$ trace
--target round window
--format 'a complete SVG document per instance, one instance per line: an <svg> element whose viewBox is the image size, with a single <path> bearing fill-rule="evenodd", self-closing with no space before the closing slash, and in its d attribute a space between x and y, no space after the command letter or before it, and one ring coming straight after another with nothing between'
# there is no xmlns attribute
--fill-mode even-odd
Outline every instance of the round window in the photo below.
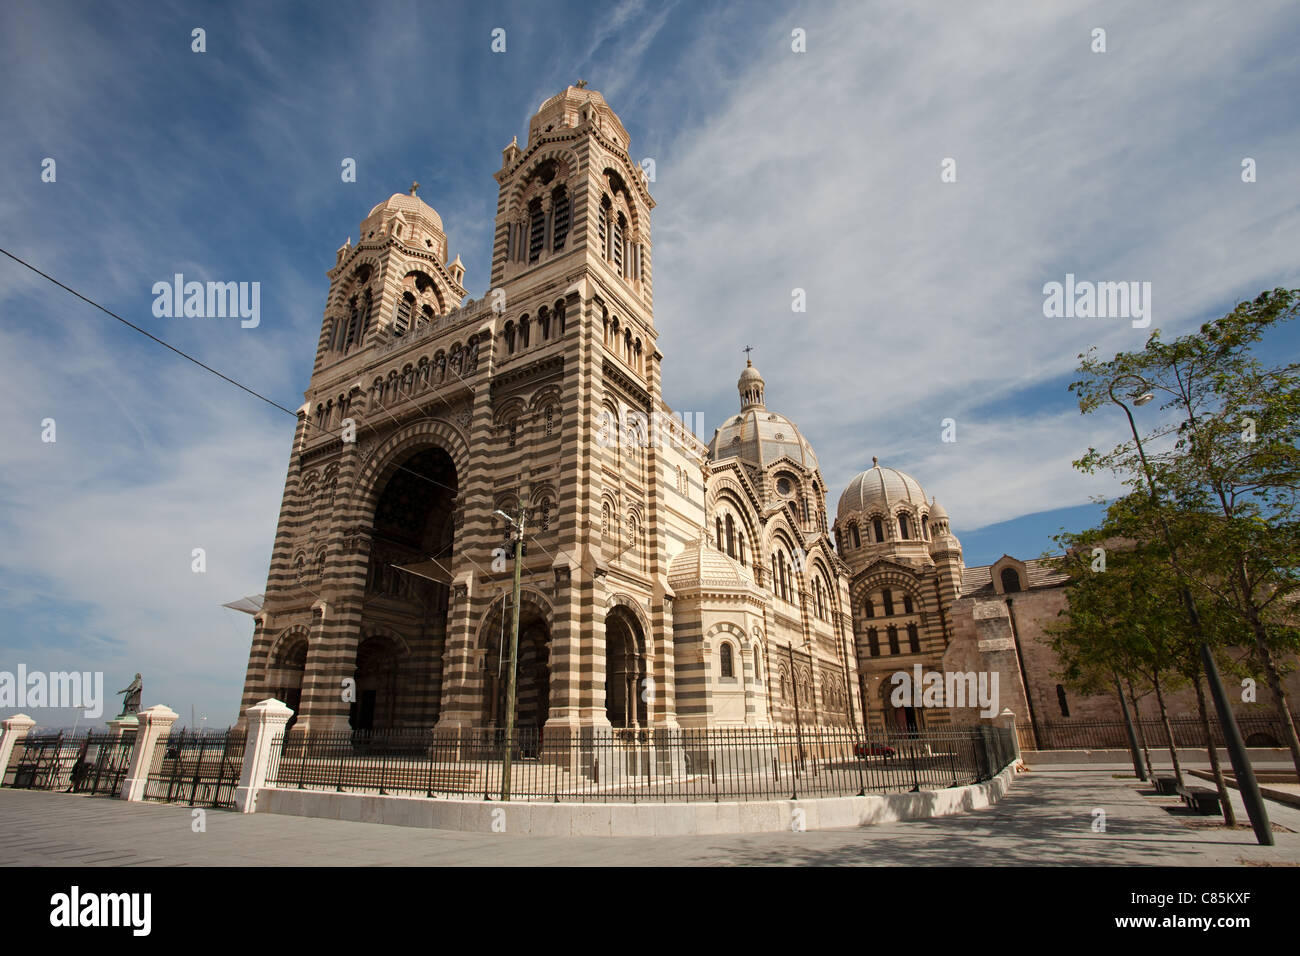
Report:
<svg viewBox="0 0 1300 956"><path fill-rule="evenodd" d="M793 488L791 481L788 478L782 477L777 480L776 486L778 493L783 496L788 496L792 494Z"/></svg>

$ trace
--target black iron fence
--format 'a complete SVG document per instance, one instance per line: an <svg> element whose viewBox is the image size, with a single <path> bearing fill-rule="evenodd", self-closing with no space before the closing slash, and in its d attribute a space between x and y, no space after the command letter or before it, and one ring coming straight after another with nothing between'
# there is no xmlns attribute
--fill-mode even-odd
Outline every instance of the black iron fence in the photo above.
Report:
<svg viewBox="0 0 1300 956"><path fill-rule="evenodd" d="M564 802L633 802L738 801L840 796L941 789L991 779L1015 758L1014 741L1009 730L983 727L886 735L840 730L774 730L746 729L614 731L610 733L553 734L522 728L511 739L510 799ZM275 742L268 784L280 788L500 799L506 741L502 730L370 732L289 732Z"/></svg>
<svg viewBox="0 0 1300 956"><path fill-rule="evenodd" d="M15 747L2 781L4 785L19 789L70 790L73 785L73 775L81 757L88 734L77 735L69 732L57 731L45 733L30 733Z"/></svg>
<svg viewBox="0 0 1300 956"><path fill-rule="evenodd" d="M81 750L70 774L71 789L75 792L118 796L128 770L135 743L135 734L118 735L106 732L88 732L82 740Z"/></svg>
<svg viewBox="0 0 1300 956"><path fill-rule="evenodd" d="M246 737L245 732L230 730L205 733L181 730L161 741L154 753L144 791L145 799L184 803L190 806L227 807L234 805L234 791L241 773Z"/></svg>
<svg viewBox="0 0 1300 956"><path fill-rule="evenodd" d="M1108 720L1065 720L1040 722L1037 726L1037 748L1030 727L1024 724L1019 725L1020 745L1023 750L1117 749L1128 750L1129 744L1125 722L1121 719ZM1262 713L1238 715L1237 722L1245 743L1252 747L1285 747L1285 738L1280 717ZM1200 716L1178 716L1169 718L1175 747L1201 748L1209 746ZM1159 718L1145 718L1134 722L1136 732L1138 724L1149 748L1166 748L1171 744L1164 723ZM1226 747L1217 717L1211 714L1210 723L1211 735L1216 747ZM1293 715L1293 719L1300 725L1300 715Z"/></svg>

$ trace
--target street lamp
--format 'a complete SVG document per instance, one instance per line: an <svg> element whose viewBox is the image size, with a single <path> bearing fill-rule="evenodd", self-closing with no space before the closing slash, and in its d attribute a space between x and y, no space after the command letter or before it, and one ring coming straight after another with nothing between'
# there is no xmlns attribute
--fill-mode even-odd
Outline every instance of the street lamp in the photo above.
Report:
<svg viewBox="0 0 1300 956"><path fill-rule="evenodd" d="M1274 840L1266 809L1233 712L1213 654L1205 638L1198 613L1185 579L1178 567L1177 550L1171 531L1161 509L1156 485L1131 411L1127 405L1115 395L1115 386L1128 379L1139 386L1130 397L1136 407L1149 403L1154 397L1145 380L1133 373L1117 376L1107 387L1111 400L1125 411L1142 465L1153 509L1158 517L1170 556L1170 562L1180 577L1181 596L1193 633L1198 641L1201 660L1219 719L1236 779L1258 843L1271 846Z"/></svg>
<svg viewBox="0 0 1300 956"><path fill-rule="evenodd" d="M513 518L498 508L495 513L503 516L514 532L513 621L511 635L509 668L507 678L507 689L505 735L502 762L502 784L501 801L509 801L511 782L511 754L517 690L517 666L520 611L521 572L523 541L526 513L524 506L524 495L520 494L518 519Z"/></svg>
<svg viewBox="0 0 1300 956"><path fill-rule="evenodd" d="M801 730L801 721L799 705L798 685L793 652L793 642L788 642L787 647L790 660L791 680L795 706L796 726L797 738L799 749L800 766L803 766L806 759ZM812 643L809 639L801 643L801 649L809 647Z"/></svg>

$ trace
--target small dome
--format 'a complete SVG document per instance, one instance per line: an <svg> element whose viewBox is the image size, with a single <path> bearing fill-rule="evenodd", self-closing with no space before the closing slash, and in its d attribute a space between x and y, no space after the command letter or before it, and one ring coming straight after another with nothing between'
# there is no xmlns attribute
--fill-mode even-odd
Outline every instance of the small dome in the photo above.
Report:
<svg viewBox="0 0 1300 956"><path fill-rule="evenodd" d="M949 516L944 507L932 499L929 513L931 522L936 522L942 520L948 520Z"/></svg>
<svg viewBox="0 0 1300 956"><path fill-rule="evenodd" d="M382 209L386 208L393 211L411 214L424 219L440 232L444 231L443 223L439 215L432 207L414 195L399 193L395 193L387 200L378 204L372 208L366 218L369 219Z"/></svg>
<svg viewBox="0 0 1300 956"><path fill-rule="evenodd" d="M676 592L698 588L744 588L749 586L749 582L740 566L726 554L708 545L701 539L697 539L671 560L667 575L669 586Z"/></svg>
<svg viewBox="0 0 1300 956"><path fill-rule="evenodd" d="M859 512L890 511L897 504L925 505L928 501L919 483L909 475L895 469L879 467L877 459L873 459L873 468L861 473L850 481L838 504L837 515L843 517Z"/></svg>

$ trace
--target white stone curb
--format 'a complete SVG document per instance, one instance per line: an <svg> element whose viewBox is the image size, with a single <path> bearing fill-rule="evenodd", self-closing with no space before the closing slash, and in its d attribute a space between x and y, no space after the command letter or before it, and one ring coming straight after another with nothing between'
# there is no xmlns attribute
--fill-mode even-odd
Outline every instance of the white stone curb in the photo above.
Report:
<svg viewBox="0 0 1300 956"><path fill-rule="evenodd" d="M666 836L772 832L857 827L880 823L945 816L993 806L1009 791L1015 772L1014 763L987 782L951 789L854 797L746 802L641 804L619 803L549 803L501 802L267 788L257 791L256 812L439 829L541 836Z"/></svg>

